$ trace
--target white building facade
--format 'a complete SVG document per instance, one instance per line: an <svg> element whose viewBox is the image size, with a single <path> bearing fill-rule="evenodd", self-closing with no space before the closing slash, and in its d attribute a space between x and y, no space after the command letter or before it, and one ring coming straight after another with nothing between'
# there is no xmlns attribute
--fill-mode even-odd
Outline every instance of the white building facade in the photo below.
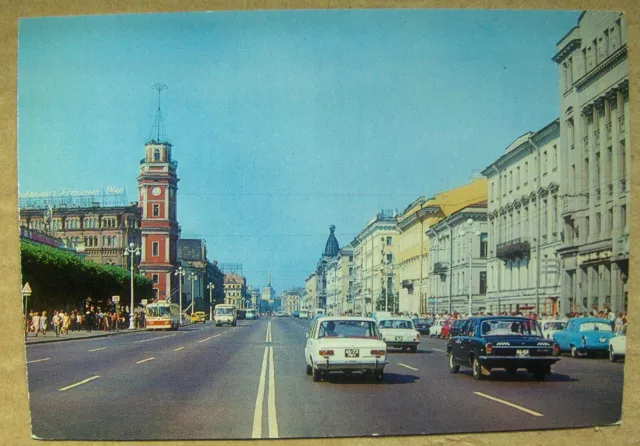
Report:
<svg viewBox="0 0 640 446"><path fill-rule="evenodd" d="M430 240L429 273L429 292L428 313L447 313L476 314L481 311L486 311L488 242L487 201L481 201L452 214L429 228L426 232Z"/></svg>
<svg viewBox="0 0 640 446"><path fill-rule="evenodd" d="M557 44L557 53L553 59L559 67L561 116L560 123L561 170L562 188L565 192L562 208L564 242L558 251L561 262L562 278L562 293L570 303L567 311L580 312L607 309L626 312L628 291L627 284L629 260L630 207L630 166L631 160L627 41L627 22L624 13L589 11L582 14L577 25Z"/></svg>
<svg viewBox="0 0 640 446"><path fill-rule="evenodd" d="M537 132L529 132L516 139L506 150L505 154L481 172L488 178L489 189L488 198L488 237L489 245L487 311L494 313L505 312L511 313L532 311L538 314L555 314L568 307L560 301L560 269L556 251L561 243L560 195L561 191L561 154L559 121L555 120Z"/></svg>

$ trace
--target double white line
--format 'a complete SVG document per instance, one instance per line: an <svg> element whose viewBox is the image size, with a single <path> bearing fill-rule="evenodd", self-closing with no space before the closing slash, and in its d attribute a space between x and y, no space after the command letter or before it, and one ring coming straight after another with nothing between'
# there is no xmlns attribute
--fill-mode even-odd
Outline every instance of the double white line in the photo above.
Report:
<svg viewBox="0 0 640 446"><path fill-rule="evenodd" d="M268 412L267 414L269 434L268 438L279 438L279 434L276 411L275 388L275 375L273 353L273 347L267 346L264 351L263 359L255 408L252 434L252 438L262 438L262 421L264 397L266 384L267 366L269 367ZM266 342L272 342L271 322L269 322L267 327Z"/></svg>

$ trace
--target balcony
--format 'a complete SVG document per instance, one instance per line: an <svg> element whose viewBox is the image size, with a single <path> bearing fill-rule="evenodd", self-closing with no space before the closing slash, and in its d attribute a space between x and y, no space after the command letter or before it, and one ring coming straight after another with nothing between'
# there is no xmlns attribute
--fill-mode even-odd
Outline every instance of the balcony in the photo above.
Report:
<svg viewBox="0 0 640 446"><path fill-rule="evenodd" d="M521 257L530 252L530 242L526 238L518 237L507 242L499 243L497 246L496 255L498 258L505 259L519 257Z"/></svg>
<svg viewBox="0 0 640 446"><path fill-rule="evenodd" d="M449 267L449 266L448 262L436 262L434 265L433 272L437 274L444 274L448 271Z"/></svg>

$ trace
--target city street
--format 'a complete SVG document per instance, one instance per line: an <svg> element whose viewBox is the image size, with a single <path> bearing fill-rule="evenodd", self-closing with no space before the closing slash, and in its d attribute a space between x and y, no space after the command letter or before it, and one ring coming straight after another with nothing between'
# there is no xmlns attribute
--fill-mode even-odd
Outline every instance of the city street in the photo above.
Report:
<svg viewBox="0 0 640 446"><path fill-rule="evenodd" d="M309 321L283 317L238 322L238 327L216 327L211 324L187 326L178 331L146 332L82 340L27 345L28 377L33 436L44 439L87 440L230 439L432 434L579 427L617 423L621 414L624 363L611 363L607 360L563 357L553 368L553 374L544 382L534 382L523 370L513 377L496 370L489 380L473 381L468 368L455 375L448 372L445 340L423 338L417 354L391 351L383 383L362 380L359 375L333 375L326 381L315 383L306 375L303 353Z"/></svg>

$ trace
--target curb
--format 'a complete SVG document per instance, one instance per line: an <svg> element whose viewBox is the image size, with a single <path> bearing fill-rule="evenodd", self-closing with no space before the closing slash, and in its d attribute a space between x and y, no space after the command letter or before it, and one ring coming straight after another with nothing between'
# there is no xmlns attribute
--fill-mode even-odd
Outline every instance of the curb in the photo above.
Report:
<svg viewBox="0 0 640 446"><path fill-rule="evenodd" d="M99 334L77 337L58 337L50 338L46 340L30 340L34 338L30 338L25 341L25 345L46 344L58 342L73 341L79 340L101 338L105 338L110 336L114 336L126 334L141 333L145 331L141 329L140 330L112 332L105 334Z"/></svg>

